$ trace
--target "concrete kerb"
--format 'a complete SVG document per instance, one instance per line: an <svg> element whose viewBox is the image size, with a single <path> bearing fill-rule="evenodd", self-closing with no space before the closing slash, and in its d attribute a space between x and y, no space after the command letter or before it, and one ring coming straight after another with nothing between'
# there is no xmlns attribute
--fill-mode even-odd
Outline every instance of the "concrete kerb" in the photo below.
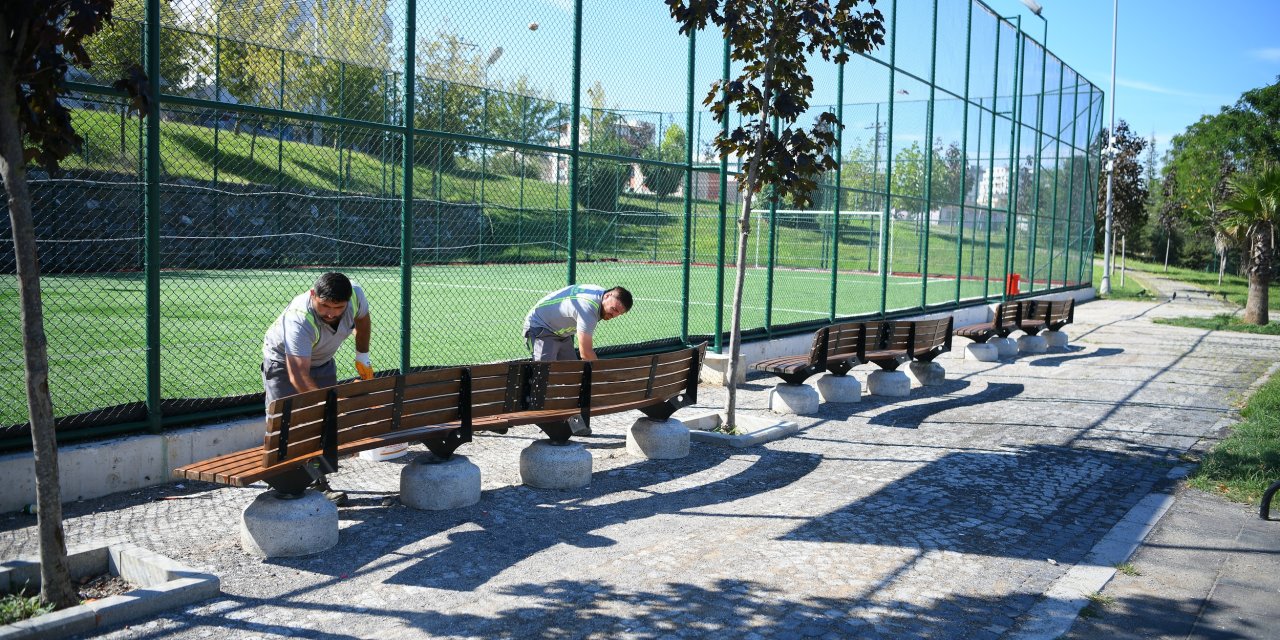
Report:
<svg viewBox="0 0 1280 640"><path fill-rule="evenodd" d="M73 580L108 573L119 576L137 587L131 591L1 627L0 640L15 640L31 638L59 638L91 632L95 628L116 625L210 598L220 592L220 582L217 576L196 571L167 557L128 543L101 544L97 543L68 551L69 567ZM0 585L16 586L22 584L39 588L39 557L25 557L0 564Z"/></svg>
<svg viewBox="0 0 1280 640"><path fill-rule="evenodd" d="M725 422L725 415L718 412L709 412L686 417L683 421L690 430L690 437L694 441L737 448L752 446L779 439L798 432L799 427L797 423L781 419L757 417L738 413L735 420L738 434L731 434L715 431Z"/></svg>

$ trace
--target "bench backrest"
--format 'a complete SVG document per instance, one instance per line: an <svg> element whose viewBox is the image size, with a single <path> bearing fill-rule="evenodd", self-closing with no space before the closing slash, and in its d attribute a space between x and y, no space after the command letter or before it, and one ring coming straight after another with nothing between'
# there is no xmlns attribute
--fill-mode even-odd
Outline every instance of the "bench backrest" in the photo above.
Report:
<svg viewBox="0 0 1280 640"><path fill-rule="evenodd" d="M469 413L471 388L470 370L466 368L447 368L344 384L277 399L268 406L262 464L266 467L288 461L321 456L334 464L340 445L398 430L439 425L452 425L469 431L471 418Z"/></svg>
<svg viewBox="0 0 1280 640"><path fill-rule="evenodd" d="M593 416L663 403L675 399L696 402L699 373L705 349L704 344L696 347L658 354L598 360L591 363L591 382L590 405Z"/></svg>
<svg viewBox="0 0 1280 640"><path fill-rule="evenodd" d="M881 348L894 351L905 351L913 360L923 357L931 358L935 354L951 349L953 320L950 315L942 318L927 320L899 320L890 322L884 337Z"/></svg>
<svg viewBox="0 0 1280 640"><path fill-rule="evenodd" d="M993 327L999 335L1004 336L1018 328L1022 318L1022 305L1016 302L1006 302L998 304L995 310L995 316L993 319Z"/></svg>
<svg viewBox="0 0 1280 640"><path fill-rule="evenodd" d="M825 367L827 359L855 359L859 362L864 361L864 355L869 345L874 350L879 343L881 322L845 322L827 326L815 333L814 342L809 355L811 365L818 368Z"/></svg>
<svg viewBox="0 0 1280 640"><path fill-rule="evenodd" d="M472 366L471 414L475 420L528 411L578 409L584 416L615 412L663 403L683 395L696 399L697 381L706 344L659 354L591 361L578 360L549 362L522 361Z"/></svg>
<svg viewBox="0 0 1280 640"><path fill-rule="evenodd" d="M1063 300L1028 300L1021 303L1023 310L1023 319L1042 322L1047 328L1056 330L1074 321L1074 298L1070 298Z"/></svg>

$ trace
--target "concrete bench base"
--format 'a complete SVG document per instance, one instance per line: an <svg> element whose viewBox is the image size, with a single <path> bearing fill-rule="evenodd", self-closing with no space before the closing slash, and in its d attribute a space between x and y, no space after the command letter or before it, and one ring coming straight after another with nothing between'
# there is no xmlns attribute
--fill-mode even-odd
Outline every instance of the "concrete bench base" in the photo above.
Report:
<svg viewBox="0 0 1280 640"><path fill-rule="evenodd" d="M445 460L429 452L419 456L402 469L400 481L400 500L406 506L422 510L442 510L460 508L476 504L481 498L481 473L479 468L464 456L456 454Z"/></svg>
<svg viewBox="0 0 1280 640"><path fill-rule="evenodd" d="M324 551L336 545L339 537L337 508L319 492L307 489L300 497L286 497L273 490L260 495L243 510L240 533L241 546L247 553L268 558L301 556Z"/></svg>
<svg viewBox="0 0 1280 640"><path fill-rule="evenodd" d="M815 389L805 384L799 384L779 383L770 394L770 410L777 414L811 415L817 413L819 408L819 395Z"/></svg>
<svg viewBox="0 0 1280 640"><path fill-rule="evenodd" d="M1017 356L1018 352L1018 345L1012 338L1004 337L994 337L988 340L988 344L995 346L997 350L999 358L1011 358Z"/></svg>
<svg viewBox="0 0 1280 640"><path fill-rule="evenodd" d="M861 401L862 387L858 379L851 375L838 376L831 374L823 374L816 382L817 391L822 402L835 403L856 403Z"/></svg>
<svg viewBox="0 0 1280 640"><path fill-rule="evenodd" d="M869 392L873 395L891 397L908 397L910 392L911 382L907 375L901 371L887 371L879 370L869 374L867 384Z"/></svg>
<svg viewBox="0 0 1280 640"><path fill-rule="evenodd" d="M1069 338L1067 334L1060 330L1051 330L1043 333L1042 336L1045 338L1048 348L1064 348L1068 346Z"/></svg>
<svg viewBox="0 0 1280 640"><path fill-rule="evenodd" d="M690 431L683 422L673 418L661 421L645 418L638 418L627 431L626 450L632 456L648 459L678 459L688 456L690 449Z"/></svg>
<svg viewBox="0 0 1280 640"><path fill-rule="evenodd" d="M1018 351L1022 353L1037 354L1041 354L1047 352L1047 343L1044 337L1037 335L1025 335L1017 339Z"/></svg>
<svg viewBox="0 0 1280 640"><path fill-rule="evenodd" d="M993 362L999 360L999 352L995 345L986 343L972 343L966 346L966 351L968 355L976 360L984 362Z"/></svg>
<svg viewBox="0 0 1280 640"><path fill-rule="evenodd" d="M550 440L537 440L521 451L519 471L522 482L531 487L547 489L568 489L585 487L590 484L592 469L592 460L591 455L582 444L573 442L556 443Z"/></svg>
<svg viewBox="0 0 1280 640"><path fill-rule="evenodd" d="M910 362L909 367L912 377L922 386L933 386L945 383L945 370L941 365L936 362Z"/></svg>

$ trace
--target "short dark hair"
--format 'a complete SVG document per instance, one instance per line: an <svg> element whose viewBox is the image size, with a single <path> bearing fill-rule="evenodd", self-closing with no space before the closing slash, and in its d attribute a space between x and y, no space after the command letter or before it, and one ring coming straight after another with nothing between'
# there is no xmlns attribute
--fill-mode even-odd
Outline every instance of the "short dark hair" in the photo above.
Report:
<svg viewBox="0 0 1280 640"><path fill-rule="evenodd" d="M336 302L348 302L352 298L353 290L351 282L344 274L336 272L329 272L318 277L313 286L313 290L316 296L323 299Z"/></svg>
<svg viewBox="0 0 1280 640"><path fill-rule="evenodd" d="M606 294L610 293L614 293L616 297L623 306L625 311L630 311L633 304L633 298L631 292L620 286L615 286L615 287L605 292Z"/></svg>

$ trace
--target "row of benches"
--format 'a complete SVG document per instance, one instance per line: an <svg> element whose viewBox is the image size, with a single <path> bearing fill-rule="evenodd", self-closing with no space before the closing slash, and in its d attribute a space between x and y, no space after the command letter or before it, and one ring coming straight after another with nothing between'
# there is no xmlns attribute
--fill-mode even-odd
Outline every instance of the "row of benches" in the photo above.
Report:
<svg viewBox="0 0 1280 640"><path fill-rule="evenodd" d="M896 369L909 362L913 372L924 384L940 383L946 373L933 359L951 349L953 335L973 340L969 351L982 360L994 360L1003 355L1012 355L1009 334L1020 330L1026 334L1019 344L1023 351L1044 352L1047 346L1045 339L1036 335L1043 331L1056 332L1074 320L1074 299L1058 301L1010 301L997 306L990 320L953 329L953 318L949 316L934 319L854 322L837 323L820 329L815 333L808 353L762 360L751 365L751 369L775 375L783 380L770 397L770 408L782 413L808 414L817 411L819 394L827 401L857 402L861 395L861 385L845 376L853 367L863 364L875 364L881 369L868 376L868 386L874 395L906 396L911 382ZM831 374L820 379L816 391L801 386L809 377L824 372ZM1006 348L1004 353L999 352L995 344L985 345L990 341Z"/></svg>

